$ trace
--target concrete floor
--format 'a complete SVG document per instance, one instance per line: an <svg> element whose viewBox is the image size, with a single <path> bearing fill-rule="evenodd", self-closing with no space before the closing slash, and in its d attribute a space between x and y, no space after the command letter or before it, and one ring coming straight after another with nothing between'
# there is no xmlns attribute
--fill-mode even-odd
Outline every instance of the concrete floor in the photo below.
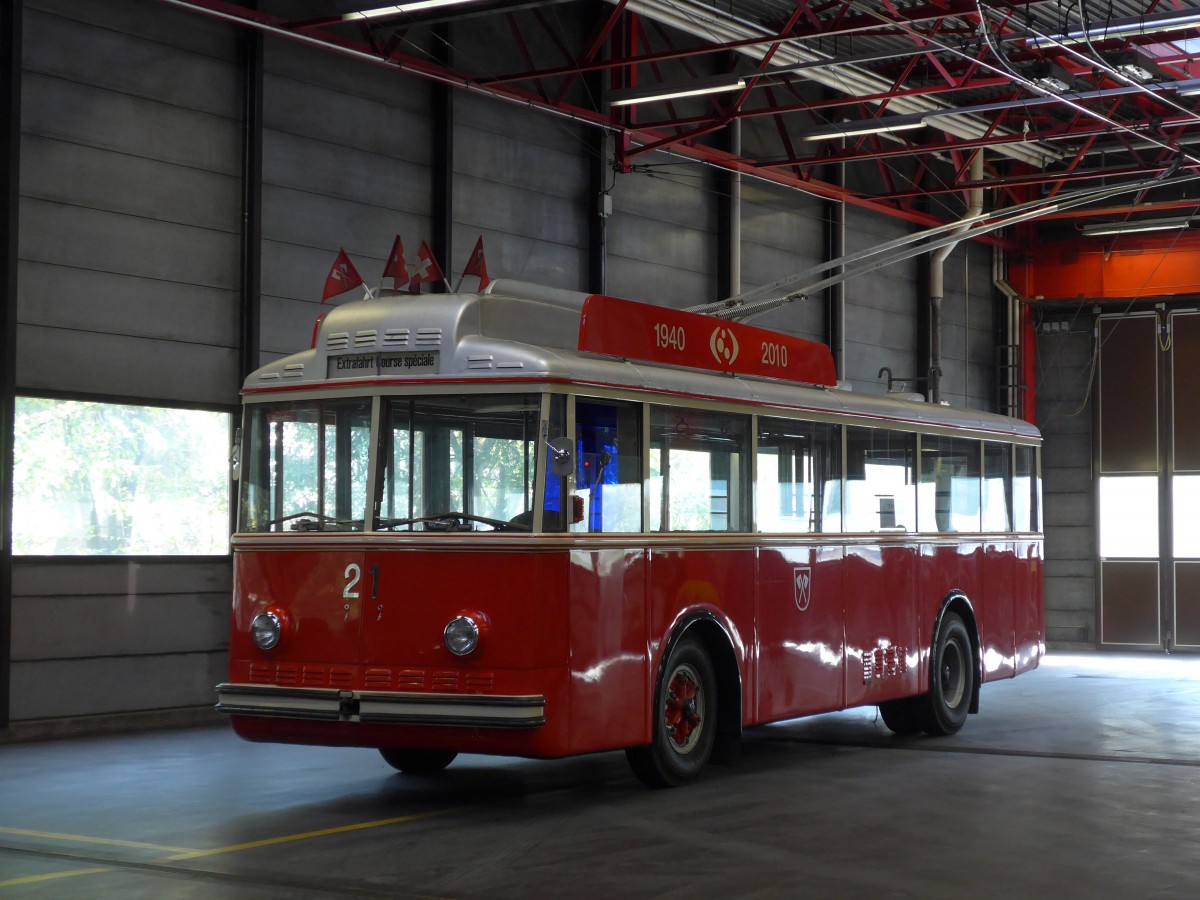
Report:
<svg viewBox="0 0 1200 900"><path fill-rule="evenodd" d="M0 747L0 897L251 898L803 897L1144 898L1200 896L1200 659L1052 655L1038 672L984 688L981 710L956 737L895 739L869 708L761 728L748 735L738 767L713 767L692 787L649 792L633 779L620 752L549 762L466 756L437 778L413 779L393 773L373 751L246 744L221 727Z"/></svg>

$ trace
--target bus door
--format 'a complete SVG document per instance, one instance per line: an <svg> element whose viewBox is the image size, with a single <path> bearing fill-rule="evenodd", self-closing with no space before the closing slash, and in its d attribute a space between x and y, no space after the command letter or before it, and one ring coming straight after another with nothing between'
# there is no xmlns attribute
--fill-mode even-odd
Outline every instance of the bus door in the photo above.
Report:
<svg viewBox="0 0 1200 900"><path fill-rule="evenodd" d="M916 594L919 550L916 540L916 443L914 434L875 428L847 427L846 432L846 473L843 511L847 533L844 564L846 623L846 704L850 706L870 704L895 697L917 693L924 647L929 641L918 629Z"/></svg>
<svg viewBox="0 0 1200 900"><path fill-rule="evenodd" d="M841 428L831 424L759 417L755 487L756 531L772 536L758 553L756 612L758 642L758 722L840 708L844 705L845 650L842 546L820 536L841 532L840 501Z"/></svg>

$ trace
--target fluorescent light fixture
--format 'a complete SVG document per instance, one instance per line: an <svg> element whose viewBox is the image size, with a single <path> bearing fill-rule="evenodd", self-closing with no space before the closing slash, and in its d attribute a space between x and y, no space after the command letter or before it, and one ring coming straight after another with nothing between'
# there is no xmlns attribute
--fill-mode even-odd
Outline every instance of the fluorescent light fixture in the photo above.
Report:
<svg viewBox="0 0 1200 900"><path fill-rule="evenodd" d="M1147 219L1113 223L1097 223L1084 226L1081 232L1083 236L1093 236L1114 235L1162 230L1183 229L1189 227L1191 217Z"/></svg>
<svg viewBox="0 0 1200 900"><path fill-rule="evenodd" d="M902 117L893 117L898 121L891 121L887 119L865 120L841 123L824 127L799 135L799 139L808 141L886 133L919 128L926 124L923 117L916 119L902 119Z"/></svg>
<svg viewBox="0 0 1200 900"><path fill-rule="evenodd" d="M1112 20L1094 26L1085 31L1081 29L1065 33L1029 38L1026 43L1030 46L1079 44L1088 41L1098 41L1180 30L1200 26L1200 11L1185 12L1167 11L1162 13L1117 20Z"/></svg>
<svg viewBox="0 0 1200 900"><path fill-rule="evenodd" d="M624 89L612 91L609 96L609 104L613 107L627 106L636 104L740 90L745 88L746 84L744 78L733 75L705 78L698 78L686 83L673 85L661 84L639 88Z"/></svg>
<svg viewBox="0 0 1200 900"><path fill-rule="evenodd" d="M356 12L347 13L342 15L342 21L357 21L383 17L409 14L439 7L464 4L479 1L477 0L414 0L414 2L394 5Z"/></svg>
<svg viewBox="0 0 1200 900"><path fill-rule="evenodd" d="M1176 92L1179 96L1191 96L1200 94L1200 79L1193 79L1179 82L1174 85Z"/></svg>

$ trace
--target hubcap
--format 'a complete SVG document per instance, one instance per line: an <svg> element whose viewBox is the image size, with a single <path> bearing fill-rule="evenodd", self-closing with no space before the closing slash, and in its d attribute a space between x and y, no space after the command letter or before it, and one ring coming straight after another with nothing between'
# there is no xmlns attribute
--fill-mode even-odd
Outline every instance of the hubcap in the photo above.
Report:
<svg viewBox="0 0 1200 900"><path fill-rule="evenodd" d="M677 753L684 754L691 752L699 740L703 727L704 696L698 672L689 665L681 665L673 673L668 683L664 706L664 725L669 738L669 744Z"/></svg>
<svg viewBox="0 0 1200 900"><path fill-rule="evenodd" d="M941 687L943 699L947 706L953 709L958 707L964 699L966 682L965 673L965 663L960 647L957 642L951 641L944 647L940 677Z"/></svg>

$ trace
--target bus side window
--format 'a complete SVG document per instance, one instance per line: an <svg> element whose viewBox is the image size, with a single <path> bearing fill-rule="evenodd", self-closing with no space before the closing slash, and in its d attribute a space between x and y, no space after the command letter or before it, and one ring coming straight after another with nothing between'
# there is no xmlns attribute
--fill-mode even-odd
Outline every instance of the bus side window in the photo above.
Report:
<svg viewBox="0 0 1200 900"><path fill-rule="evenodd" d="M576 479L575 494L584 504L584 520L571 525L571 531L606 532L638 532L642 530L641 455L641 408L639 404L578 399L576 403Z"/></svg>
<svg viewBox="0 0 1200 900"><path fill-rule="evenodd" d="M1007 532L1012 530L1012 496L1013 492L1012 471L1012 446L989 441L984 443L983 517L982 524L984 532Z"/></svg>
<svg viewBox="0 0 1200 900"><path fill-rule="evenodd" d="M980 531L980 443L974 440L935 435L923 435L921 440L920 483L918 498L919 527L922 532L945 533L967 533Z"/></svg>
<svg viewBox="0 0 1200 900"><path fill-rule="evenodd" d="M650 531L704 531L731 532L748 530L749 469L747 451L749 443L749 417L725 413L656 406L651 408L650 465Z"/></svg>
<svg viewBox="0 0 1200 900"><path fill-rule="evenodd" d="M1015 448L1013 491L1013 530L1019 532L1040 531L1040 487L1037 471L1035 447L1022 445Z"/></svg>
<svg viewBox="0 0 1200 900"><path fill-rule="evenodd" d="M759 418L756 499L756 530L760 532L801 533L837 532L841 530L839 485L841 451L839 426L796 420Z"/></svg>
<svg viewBox="0 0 1200 900"><path fill-rule="evenodd" d="M886 429L849 427L847 431L847 470L844 502L845 530L852 532L872 532L884 530L916 531L916 494L915 435Z"/></svg>

